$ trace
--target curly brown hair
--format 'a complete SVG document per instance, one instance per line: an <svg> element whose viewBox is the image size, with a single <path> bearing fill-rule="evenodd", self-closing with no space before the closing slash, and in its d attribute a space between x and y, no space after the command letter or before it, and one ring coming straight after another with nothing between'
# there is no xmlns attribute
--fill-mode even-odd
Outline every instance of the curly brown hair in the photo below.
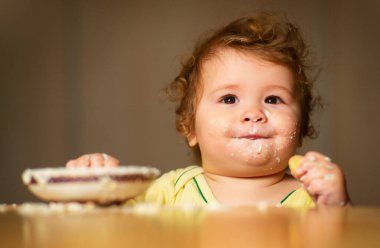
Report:
<svg viewBox="0 0 380 248"><path fill-rule="evenodd" d="M312 88L315 81L313 74L313 66L310 65L309 50L304 41L298 28L288 21L286 17L263 12L254 17L246 17L240 18L200 40L197 44L192 54L182 65L182 69L178 76L170 83L166 89L166 93L171 101L179 103L176 109L176 127L179 132L186 137L194 132L196 108L202 92L201 75L201 71L203 62L213 56L217 50L226 47L252 53L268 61L286 66L291 69L295 76L296 88L299 96L301 108L300 143L306 137L316 137L316 130L311 122L311 114L315 106L320 103L320 98L312 95ZM200 151L197 144L193 149L197 160L200 161Z"/></svg>

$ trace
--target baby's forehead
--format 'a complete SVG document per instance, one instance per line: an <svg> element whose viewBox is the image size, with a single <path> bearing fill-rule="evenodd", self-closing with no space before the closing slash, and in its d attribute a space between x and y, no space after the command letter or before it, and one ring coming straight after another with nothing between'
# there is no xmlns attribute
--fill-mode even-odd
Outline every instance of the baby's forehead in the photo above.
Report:
<svg viewBox="0 0 380 248"><path fill-rule="evenodd" d="M215 74L220 73L227 75L230 73L234 74L237 71L241 71L241 68L246 67L250 70L244 70L244 74L252 72L252 74L266 70L269 71L268 67L273 69L271 70L277 70L285 71L285 74L291 74L291 77L295 77L296 73L291 66L275 58L274 54L272 58L269 53L267 54L262 54L256 51L245 49L241 49L230 47L218 47L218 48L210 50L210 52L204 55L204 58L200 60L199 68L199 78L201 83L208 77Z"/></svg>
<svg viewBox="0 0 380 248"><path fill-rule="evenodd" d="M226 46L218 46L218 47L211 49L206 53L203 56L200 61L200 74L212 66L224 66L228 63L233 63L238 60L243 60L247 62L254 62L256 65L264 67L272 65L276 65L283 66L289 69L294 74L293 68L284 61L280 59L281 55L279 53L271 52L265 52L261 50L245 49Z"/></svg>

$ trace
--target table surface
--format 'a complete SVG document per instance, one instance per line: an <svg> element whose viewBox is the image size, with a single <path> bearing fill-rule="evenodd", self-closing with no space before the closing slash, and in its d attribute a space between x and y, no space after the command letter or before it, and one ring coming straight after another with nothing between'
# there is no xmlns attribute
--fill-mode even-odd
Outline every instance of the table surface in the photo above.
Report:
<svg viewBox="0 0 380 248"><path fill-rule="evenodd" d="M91 205L69 204L42 204L32 203L19 205L0 205L0 241L2 247L150 247L290 247L380 247L380 208L367 208L361 207L320 209L303 212L285 208L274 208L265 206L224 208L220 207L197 208L193 207L160 207L148 205L139 205L135 207L95 207Z"/></svg>

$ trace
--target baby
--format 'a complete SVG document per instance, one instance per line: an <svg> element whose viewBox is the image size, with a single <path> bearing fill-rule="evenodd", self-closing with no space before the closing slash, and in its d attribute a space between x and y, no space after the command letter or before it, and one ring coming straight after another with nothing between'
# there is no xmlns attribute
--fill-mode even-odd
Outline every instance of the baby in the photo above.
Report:
<svg viewBox="0 0 380 248"><path fill-rule="evenodd" d="M303 138L314 135L314 130L310 120L310 115L317 101L311 92L313 84L308 71L308 51L298 29L284 18L265 13L261 13L255 17L240 18L217 31L197 44L191 57L184 64L181 72L167 88L167 92L171 100L178 101L176 126L178 130L188 141L201 165L171 171L163 175L142 195L133 200L167 205L192 204L252 205L264 202L270 205L279 205L296 208L311 208L317 206L345 206L350 204L341 168L324 155L312 151L305 154L298 169L292 175L287 174L288 160L302 144ZM89 154L67 162L67 167L85 167L118 166L119 160L104 154Z"/></svg>

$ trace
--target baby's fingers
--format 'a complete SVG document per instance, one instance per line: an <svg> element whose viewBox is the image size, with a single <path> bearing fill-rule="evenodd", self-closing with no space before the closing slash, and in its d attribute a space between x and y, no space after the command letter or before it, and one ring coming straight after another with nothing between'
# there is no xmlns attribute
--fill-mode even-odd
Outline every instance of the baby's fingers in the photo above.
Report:
<svg viewBox="0 0 380 248"><path fill-rule="evenodd" d="M337 180L341 177L340 172L340 171L337 166L316 165L308 170L306 174L303 175L300 179L301 182L306 186L307 186L314 180L320 180L325 182L326 183L333 182Z"/></svg>
<svg viewBox="0 0 380 248"><path fill-rule="evenodd" d="M294 174L299 177L306 173L311 169L315 167L326 166L324 167L332 168L335 164L331 163L331 159L328 157L316 152L308 152L302 159L300 165L297 169Z"/></svg>
<svg viewBox="0 0 380 248"><path fill-rule="evenodd" d="M115 167L119 165L119 161L115 158L104 153L96 153L92 154L89 154L83 155L77 159L71 160L66 163L66 167L71 168L92 167Z"/></svg>
<svg viewBox="0 0 380 248"><path fill-rule="evenodd" d="M348 197L344 189L336 189L340 187L333 181L327 181L323 179L316 179L311 181L306 190L307 190L310 195L319 206L342 206L348 203Z"/></svg>
<svg viewBox="0 0 380 248"><path fill-rule="evenodd" d="M108 154L103 153L102 156L104 160L104 166L107 167L115 167L119 166L119 160L113 157L108 155Z"/></svg>
<svg viewBox="0 0 380 248"><path fill-rule="evenodd" d="M76 159L71 160L66 163L66 167L70 168L74 168L89 167L90 165L90 155L82 155L82 156Z"/></svg>

